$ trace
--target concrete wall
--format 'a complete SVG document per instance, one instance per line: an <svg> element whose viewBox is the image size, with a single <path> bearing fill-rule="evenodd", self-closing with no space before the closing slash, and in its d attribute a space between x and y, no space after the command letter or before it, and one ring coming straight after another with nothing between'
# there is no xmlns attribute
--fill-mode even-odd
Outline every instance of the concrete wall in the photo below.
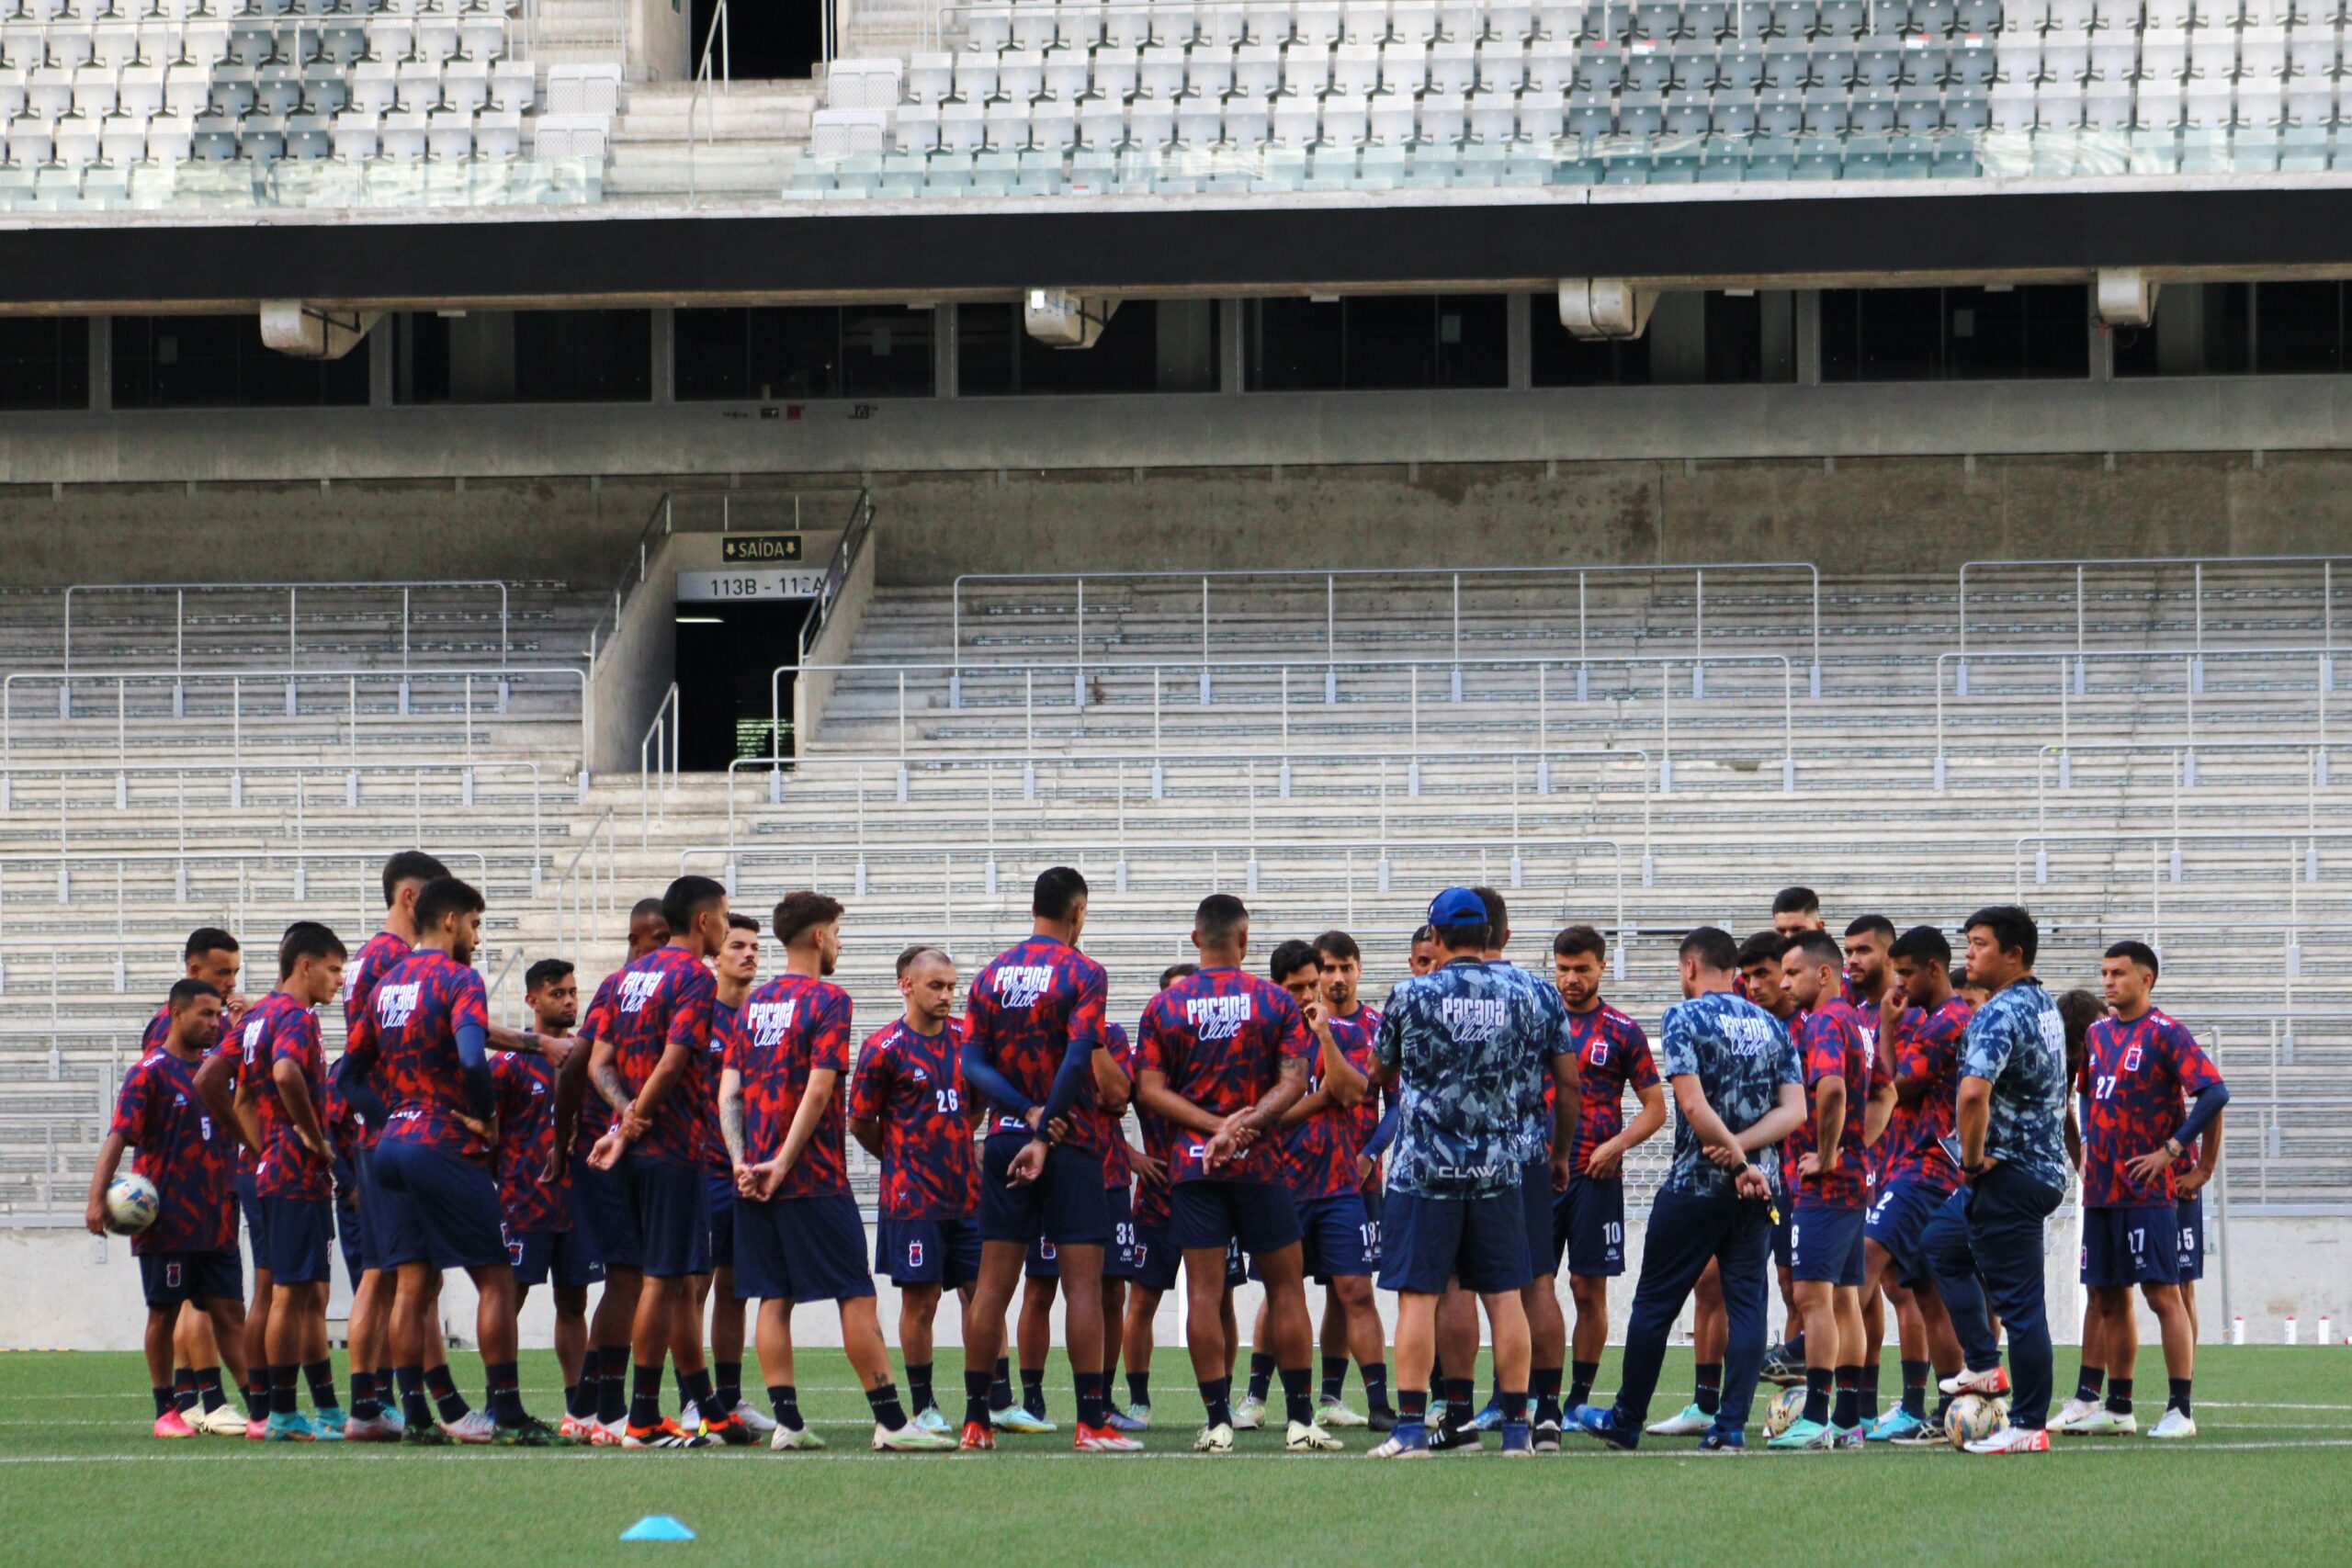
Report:
<svg viewBox="0 0 2352 1568"><path fill-rule="evenodd" d="M1776 458L1228 467L893 469L874 474L877 581L940 584L965 571L1796 559L1836 570L1950 572L1966 558L2025 556L2329 553L2352 541L2352 451ZM622 571L648 513L667 488L740 479L747 498L823 479L799 470L751 468L713 480L662 478L201 482L0 486L0 584L28 587L108 581L473 576L564 580L602 591ZM810 560L821 561L823 534L810 532Z"/></svg>
<svg viewBox="0 0 2352 1568"><path fill-rule="evenodd" d="M876 562L878 551L870 534L850 566L832 611L815 642L808 647L804 662L815 666L846 664L871 603L876 579ZM818 718L824 713L838 676L831 671L803 675L794 681L794 736L802 738L814 736ZM824 559L830 560L834 547L828 545Z"/></svg>
<svg viewBox="0 0 2352 1568"><path fill-rule="evenodd" d="M622 607L619 623L601 649L590 674L587 699L593 712L595 755L587 761L599 774L636 772L648 756L644 750L647 734L676 675L675 606L676 557L686 537L673 536L651 552L642 577Z"/></svg>
<svg viewBox="0 0 2352 1568"><path fill-rule="evenodd" d="M2352 1334L2352 1218L2240 1217L2231 1222L2226 1241L2214 1244L2199 1299L2203 1342L2224 1342L2233 1314L2245 1317L2249 1343L2278 1344L2288 1314L2297 1316L2301 1344L2312 1345L2320 1315L2329 1316L2336 1345L2323 1376L2343 1378L2343 1341ZM126 1244L64 1230L0 1232L0 1273L13 1287L0 1295L0 1348L138 1349L143 1318L138 1272ZM2080 1313L2071 1213L2052 1220L2047 1274L2053 1334L2061 1343L2078 1343ZM1634 1217L1628 1222L1629 1275L1611 1293L1611 1341L1620 1343L1639 1260L1644 1224ZM463 1276L452 1275L445 1284L444 1321L469 1344L473 1337L474 1298ZM839 1319L830 1309L816 1307L797 1313L793 1331L799 1345L839 1345ZM544 1348L551 1345L551 1309L540 1291L525 1311L524 1347ZM1182 1344L1181 1291L1164 1300L1158 1321L1161 1347ZM2154 1321L2143 1307L2143 1377L2152 1376L2157 1355ZM897 1295L887 1281L877 1281L884 1327L896 1343ZM1254 1318L1258 1287L1251 1284L1236 1305L1243 1324ZM936 1324L941 1345L960 1343L952 1312ZM330 1314L341 1317L347 1296L339 1274ZM1393 1320L1394 1297L1381 1293L1382 1311Z"/></svg>

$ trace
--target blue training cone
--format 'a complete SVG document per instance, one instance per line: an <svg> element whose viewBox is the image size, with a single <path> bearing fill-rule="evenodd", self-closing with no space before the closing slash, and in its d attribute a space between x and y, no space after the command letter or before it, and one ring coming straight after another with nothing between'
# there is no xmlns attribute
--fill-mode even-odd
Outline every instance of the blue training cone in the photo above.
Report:
<svg viewBox="0 0 2352 1568"><path fill-rule="evenodd" d="M679 1541L695 1540L695 1532L673 1517L663 1515L643 1517L620 1535L619 1540L626 1541Z"/></svg>

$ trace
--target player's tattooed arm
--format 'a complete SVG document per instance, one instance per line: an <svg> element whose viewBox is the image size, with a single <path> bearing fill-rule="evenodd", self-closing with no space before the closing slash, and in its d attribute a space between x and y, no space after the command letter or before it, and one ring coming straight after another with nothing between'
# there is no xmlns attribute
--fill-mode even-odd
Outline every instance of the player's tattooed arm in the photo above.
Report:
<svg viewBox="0 0 2352 1568"><path fill-rule="evenodd" d="M737 1069L728 1068L722 1071L719 1090L719 1113L722 1136L740 1191L749 1168L745 1150L745 1127L741 1077Z"/></svg>
<svg viewBox="0 0 2352 1568"><path fill-rule="evenodd" d="M626 1115L631 1109L630 1097L617 1070L616 1047L608 1041L599 1039L593 1044L589 1068L591 1080L599 1093L616 1114Z"/></svg>

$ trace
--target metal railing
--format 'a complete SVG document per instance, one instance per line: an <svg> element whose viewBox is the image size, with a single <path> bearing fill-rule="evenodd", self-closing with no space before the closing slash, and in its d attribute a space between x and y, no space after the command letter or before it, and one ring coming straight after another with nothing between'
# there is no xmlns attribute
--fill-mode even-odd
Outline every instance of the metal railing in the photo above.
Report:
<svg viewBox="0 0 2352 1568"><path fill-rule="evenodd" d="M207 807L208 786L217 786L220 808L237 812L248 808L246 781L255 776L291 779L292 831L298 852L306 843L313 778L330 782L329 801L339 792L345 810L361 808L364 779L408 781L414 842L425 839L426 776L454 776L458 807L470 811L477 807L477 774L503 773L526 773L528 782L533 892L539 890L544 864L540 766L528 760L471 760L388 764L233 764L225 773L219 767L192 767L185 763L89 764L0 763L0 814L28 809L20 780L53 778L59 852L81 852L69 840L74 818L107 813L109 807L75 804L68 784L74 777L113 780L112 814L138 814L142 829L159 825L158 807L168 808L179 847L185 851L190 836L188 784L192 777L199 782L198 809ZM133 779L169 779L177 786L169 792L135 791ZM198 832L219 831L218 820L198 820ZM436 812L447 808L447 797L435 803ZM370 798L371 807L390 804Z"/></svg>
<svg viewBox="0 0 2352 1568"><path fill-rule="evenodd" d="M1932 761L1934 788L1944 790L1947 777L1945 672L1948 666L1964 672L1969 661L2054 665L2061 748L2071 742L2072 701L2090 696L2087 670L2092 662L2180 667L2181 721L2185 743L2194 744L2198 700L2206 694L2207 664L2225 660L2256 660L2274 666L2287 660L2312 660L2314 667L2314 746L2326 747L2327 699L2334 679L2334 656L2328 649L2307 647L2266 648L2121 649L1939 652L1935 660L1935 745ZM1963 700L1972 694L1963 679L1956 682L1953 697ZM2150 694L2134 691L2135 705ZM2154 714L2141 712L2134 718L2154 718Z"/></svg>
<svg viewBox="0 0 2352 1568"><path fill-rule="evenodd" d="M728 0L717 0L690 91L685 139L690 206L699 202L695 154L695 123L703 94L712 82L715 51L722 93L731 86L731 29L729 25ZM715 108L712 139L715 145Z"/></svg>
<svg viewBox="0 0 2352 1568"><path fill-rule="evenodd" d="M2254 931L2277 931L2283 935L2285 977L2290 987L2302 978L2301 931L2348 929L2330 921L2302 919L2301 905L2309 888L2320 880L2319 843L2352 841L2352 829L2230 828L2185 829L2177 824L2158 829L2075 829L2040 831L2017 836L2012 844L2013 884L2018 902L2026 900L2026 855L2029 845L2034 849L2032 886L2048 886L2051 876L2050 848L2073 844L2120 850L2141 844L2149 850L2147 921L2139 935L2160 949L2165 887L2182 887L2187 882L2186 846L2232 843L2280 850L2283 873L2270 909L2283 909L2283 919L2232 917L2228 928L2235 940ZM2127 883L2118 854L2116 870L2103 873L2100 881L2108 905L2098 919L2111 920ZM2262 898L2263 893L2243 861L2234 864L2228 894L2235 899Z"/></svg>
<svg viewBox="0 0 2352 1568"><path fill-rule="evenodd" d="M640 741L641 847L650 847L650 829L657 819L666 823L666 804L678 781L681 716L679 683L671 682Z"/></svg>
<svg viewBox="0 0 2352 1568"><path fill-rule="evenodd" d="M2077 756L2091 760L2116 756L2128 763L2134 758L2153 756L2171 761L2171 816L2176 828L2180 822L2187 794L2199 786L2198 756L2204 755L2301 757L2303 763L2306 818L2311 829L2318 826L2318 791L2329 784L2328 748L2312 742L2211 741L2198 743L2154 741L2102 741L2042 745L2036 756L2037 826L2048 827L2051 762L2056 762L2056 788L2063 793L2075 788L2075 762Z"/></svg>
<svg viewBox="0 0 2352 1568"><path fill-rule="evenodd" d="M1453 662L1462 661L1461 592L1464 578L1522 586L1530 581L1576 581L1577 659L1589 655L1587 592L1591 578L1690 576L1694 585L1691 661L1699 682L1693 695L1703 695L1703 668L1714 660L1704 654L1706 574L1804 573L1810 588L1809 694L1820 695L1821 653L1820 580L1817 568L1806 562L1707 563L1654 566L1541 566L1457 569L1426 571L1394 569L1178 570L1096 573L965 573L955 579L951 593L952 660L959 671L962 665L962 601L967 584L1010 582L1068 583L1075 593L1077 666L1085 664L1085 589L1088 582L1114 585L1199 582L1201 609L1201 662L1210 660L1212 637L1211 587L1213 583L1324 584L1326 616L1326 665L1336 666L1343 660L1338 638L1337 604L1340 583L1381 580L1420 587L1445 579L1452 588Z"/></svg>
<svg viewBox="0 0 2352 1568"><path fill-rule="evenodd" d="M805 620L798 641L798 655L804 662L829 622L850 573L870 534L876 511L869 491L862 487L856 493L842 536L827 566L819 599Z"/></svg>
<svg viewBox="0 0 2352 1568"><path fill-rule="evenodd" d="M1112 821L1122 840L1126 837L1130 758L1034 752L1010 755L818 756L779 764L775 759L738 758L728 764L728 843L731 849L752 847L738 829L738 770L767 770L769 804L781 804L786 765L798 781L816 772L849 774L854 843L862 852L866 846L867 767L888 771L885 799L899 806L910 802L915 773L978 774L983 816L981 847L995 853L999 772L1019 774L1018 786L1005 786L1022 807L1063 804L1102 810L1107 783ZM1229 750L1162 752L1135 761L1144 802L1165 800L1170 767L1195 762L1222 780L1221 799L1229 805L1237 766L1250 837L1256 840L1261 764L1267 764L1276 802L1293 798L1297 770L1313 763L1376 771L1371 797L1375 808L1378 842L1388 840L1391 756L1347 750L1283 752L1279 758ZM1592 789L1601 788L1599 774L1614 762L1631 767L1640 798L1644 886L1655 876L1650 847L1654 775L1651 752L1639 748L1582 748L1452 750L1425 759L1434 768L1463 764L1479 773L1482 787L1494 788L1494 767L1506 767L1512 834L1518 836L1522 766L1531 762L1530 793L1539 800L1554 794L1553 764L1569 761L1597 761ZM1091 789L1082 782L1052 800L1040 788L1039 768L1064 775L1111 774ZM1410 758L1400 768L1399 799L1421 799L1424 758Z"/></svg>
<svg viewBox="0 0 2352 1568"><path fill-rule="evenodd" d="M962 708L966 682L1020 680L1017 702L1023 716L1025 750L1035 752L1038 713L1077 713L1113 703L1110 681L1123 675L1148 676L1152 750L1161 750L1163 717L1168 709L1216 709L1217 682L1251 675L1276 678L1274 705L1226 702L1227 710L1277 705L1282 745L1288 747L1294 671L1317 678L1299 681L1302 709L1340 705L1343 670L1352 675L1405 674L1408 743L1415 755L1421 751L1422 673L1431 670L1447 673L1430 701L1449 705L1472 702L1533 702L1537 750L1548 745L1553 671L1572 675L1576 702L1593 701L1589 676L1593 669L1625 671L1627 699L1647 701L1648 692L1634 690L1633 671L1657 669L1658 792L1672 794L1674 671L1690 668L1692 691L1704 697L1703 663L1720 667L1776 666L1780 669L1782 791L1795 790L1793 673L1789 658L1773 653L1714 656L1600 657L1317 661L1307 663L1189 660L1126 663L1021 663L980 674L967 674L959 664L806 664L778 667L771 675L772 762L780 762L784 679L810 673L896 677L898 753L909 754L908 676L945 674L949 709ZM1473 693L1464 674L1484 671L1527 677L1506 691ZM1194 700L1169 702L1170 675L1177 694L1193 693ZM1049 696L1040 705L1037 677L1043 673ZM1054 691L1068 691L1068 702L1052 701Z"/></svg>
<svg viewBox="0 0 2352 1568"><path fill-rule="evenodd" d="M300 603L302 593L332 595L363 593L380 596L396 590L400 592L400 669L411 669L413 594L419 591L470 592L495 591L498 607L498 664L502 669L511 661L512 648L508 585L498 580L390 581L384 581L144 583L83 583L68 586L63 592L62 668L69 674L74 671L74 596L171 593L174 603L174 651L171 669L183 671L186 660L187 602L190 593L200 596L284 592L286 599L287 671L300 665Z"/></svg>
<svg viewBox="0 0 2352 1568"><path fill-rule="evenodd" d="M609 917L619 908L617 882L617 833L613 812L608 807L590 827L583 840L556 877L553 885L554 918L558 937L573 955L583 953L594 941L593 921L600 914Z"/></svg>
<svg viewBox="0 0 2352 1568"><path fill-rule="evenodd" d="M2192 573L2192 612L2195 647L2201 649L2204 644L2204 569L2209 566L2234 568L2309 565L2320 568L2321 627L2324 650L2333 651L2333 565L2352 557L2312 555L2278 556L2157 558L2075 558L2042 559L1986 559L1963 562L1959 571L1959 652L1964 660L1969 651L1968 596L1972 571L1979 576L1996 571L2047 571L2052 569L2073 568L2075 592L2077 653L2087 651L2087 573L2098 569L2153 570L2189 567Z"/></svg>
<svg viewBox="0 0 2352 1568"><path fill-rule="evenodd" d="M112 689L119 759L128 761L131 726L187 730L189 696L206 688L226 687L229 753L216 761L232 765L243 762L243 730L249 690L283 694L268 720L333 717L350 727L350 745L356 750L358 726L397 723L413 716L417 688L458 686L457 714L462 725L458 738L470 757L477 714L477 684L487 698L490 717L504 715L515 683L543 680L569 683L578 696L582 777L594 751L594 713L586 694L587 672L579 667L507 667L490 669L432 668L406 671L342 669L260 672L237 670L139 671L16 671L0 678L0 761L10 761L17 742L17 689L51 683L58 688L57 722L73 722L71 692L76 685ZM151 711L132 712L132 691L168 692L168 702ZM363 687L374 693L390 687L389 711L368 711L359 701ZM343 698L339 710L314 705L339 687Z"/></svg>

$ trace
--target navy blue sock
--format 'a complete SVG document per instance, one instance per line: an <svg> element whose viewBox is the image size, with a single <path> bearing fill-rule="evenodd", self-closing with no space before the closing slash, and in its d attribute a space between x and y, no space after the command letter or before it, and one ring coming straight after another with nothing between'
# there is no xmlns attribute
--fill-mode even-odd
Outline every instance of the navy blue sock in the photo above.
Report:
<svg viewBox="0 0 2352 1568"><path fill-rule="evenodd" d="M1536 1368L1532 1373L1530 1392L1534 1400L1536 1419L1558 1422L1562 1415L1559 1399L1563 1379L1563 1368Z"/></svg>
<svg viewBox="0 0 2352 1568"><path fill-rule="evenodd" d="M313 1407L320 1410L334 1409L338 1404L338 1392L331 1359L305 1364L303 1371Z"/></svg>
<svg viewBox="0 0 2352 1568"><path fill-rule="evenodd" d="M990 1409L1000 1411L1010 1409L1013 1403L1010 1381L1010 1359L1001 1356L997 1361L989 1391Z"/></svg>
<svg viewBox="0 0 2352 1568"><path fill-rule="evenodd" d="M662 1418L661 1415L661 1389L663 1368L660 1365L633 1364L631 1393L628 1414L629 1425L642 1428L649 1428L659 1426Z"/></svg>
<svg viewBox="0 0 2352 1568"><path fill-rule="evenodd" d="M906 1425L907 1419L895 1384L887 1381L868 1390L866 1395L876 1424L887 1431L897 1431Z"/></svg>
<svg viewBox="0 0 2352 1568"><path fill-rule="evenodd" d="M159 1420L175 1409L175 1388L172 1385L154 1385L151 1391L153 1398L155 1417Z"/></svg>
<svg viewBox="0 0 2352 1568"><path fill-rule="evenodd" d="M985 1428L989 1425L991 1376L989 1372L967 1367L964 1374L966 1400L966 1425L977 1424Z"/></svg>
<svg viewBox="0 0 2352 1568"><path fill-rule="evenodd" d="M2102 1368L2086 1364L2080 1367L2075 1398L2085 1403L2095 1403L2099 1400L2105 1374Z"/></svg>
<svg viewBox="0 0 2352 1568"><path fill-rule="evenodd" d="M1148 1406L1149 1402L1149 1371L1137 1371L1131 1370L1125 1375L1131 1403Z"/></svg>
<svg viewBox="0 0 2352 1568"><path fill-rule="evenodd" d="M1247 1398L1262 1404L1268 1396L1274 1370L1274 1360L1272 1356L1253 1350L1250 1356L1247 1384Z"/></svg>
<svg viewBox="0 0 2352 1568"><path fill-rule="evenodd" d="M906 1363L909 1390L909 1401L916 1411L920 1412L931 1408L934 1403L933 1363Z"/></svg>
<svg viewBox="0 0 2352 1568"><path fill-rule="evenodd" d="M1832 1425L1841 1428L1849 1428L1859 1424L1860 1377L1861 1369L1858 1366L1844 1366L1835 1369L1834 1379L1836 1400Z"/></svg>
<svg viewBox="0 0 2352 1568"><path fill-rule="evenodd" d="M797 1387L793 1385L768 1385L766 1391L775 1417L780 1425L798 1429L805 1426L797 1404Z"/></svg>
<svg viewBox="0 0 2352 1568"><path fill-rule="evenodd" d="M2169 1389L2167 1402L2167 1410L2177 1410L2186 1416L2193 1416L2192 1399L2192 1379L2168 1379Z"/></svg>
<svg viewBox="0 0 2352 1568"><path fill-rule="evenodd" d="M730 1413L741 1400L741 1381L742 1362L716 1361L711 1365L714 1375L714 1393L721 1406Z"/></svg>
<svg viewBox="0 0 2352 1568"><path fill-rule="evenodd" d="M1589 1403L1592 1386L1597 1378L1600 1363L1596 1360L1577 1360L1572 1363L1570 1386L1566 1403L1571 1406Z"/></svg>
<svg viewBox="0 0 2352 1568"><path fill-rule="evenodd" d="M1425 1441L1429 1394L1426 1390L1400 1388L1397 1393L1398 1412L1393 1436L1401 1442Z"/></svg>
<svg viewBox="0 0 2352 1568"><path fill-rule="evenodd" d="M377 1418L379 1409L373 1373L355 1370L351 1375L351 1416L353 1419L362 1421Z"/></svg>
<svg viewBox="0 0 2352 1568"><path fill-rule="evenodd" d="M1473 1418L1474 1379L1450 1376L1443 1381L1443 1395L1446 1407L1445 1415L1448 1421L1457 1427L1466 1427Z"/></svg>
<svg viewBox="0 0 2352 1568"><path fill-rule="evenodd" d="M192 1369L181 1368L175 1370L168 1393L168 1405L183 1413L194 1408L199 1400L195 1374ZM165 1411L159 1409L156 1415L160 1417Z"/></svg>
<svg viewBox="0 0 2352 1568"><path fill-rule="evenodd" d="M1902 1409L1914 1417L1924 1420L1926 1416L1925 1394L1931 1366L1926 1361L1905 1360L1901 1364L1903 1385Z"/></svg>
<svg viewBox="0 0 2352 1568"><path fill-rule="evenodd" d="M1880 1369L1876 1364L1865 1363L1860 1368L1857 1385L1858 1396L1858 1409L1862 1417L1874 1419L1878 1410Z"/></svg>
<svg viewBox="0 0 2352 1568"><path fill-rule="evenodd" d="M1360 1363L1360 1373L1365 1389L1368 1409L1374 1411L1387 1411L1390 1407L1387 1385L1387 1365L1384 1360L1368 1363Z"/></svg>
<svg viewBox="0 0 2352 1568"><path fill-rule="evenodd" d="M526 1418L519 1395L518 1363L510 1360L498 1363L486 1363L490 1413L494 1423L501 1427L514 1427L521 1426Z"/></svg>
<svg viewBox="0 0 2352 1568"><path fill-rule="evenodd" d="M1345 1356L1337 1357L1326 1355L1320 1359L1321 1377L1320 1397L1325 1401L1337 1402L1341 1398L1349 1362Z"/></svg>
<svg viewBox="0 0 2352 1568"><path fill-rule="evenodd" d="M1217 1378L1199 1382L1198 1387L1205 1410L1204 1425L1210 1427L1224 1425L1230 1426L1230 1378Z"/></svg>
<svg viewBox="0 0 2352 1568"><path fill-rule="evenodd" d="M1034 1371L1023 1367L1020 1372L1023 1405L1029 1413L1041 1418L1046 1416L1047 1407L1044 1386L1045 1371L1041 1369Z"/></svg>
<svg viewBox="0 0 2352 1568"><path fill-rule="evenodd" d="M1694 1403L1702 1414L1712 1416L1719 1410L1723 1378L1723 1362L1697 1363L1695 1369L1694 1390Z"/></svg>
<svg viewBox="0 0 2352 1568"><path fill-rule="evenodd" d="M1283 1385L1287 1421L1311 1425L1314 1416L1308 1368L1303 1366L1280 1368L1280 1378Z"/></svg>
<svg viewBox="0 0 2352 1568"><path fill-rule="evenodd" d="M2108 1393L2105 1408L2117 1415L2128 1415L2133 1412L2132 1396L2134 1380L2131 1378L2112 1377L2108 1380Z"/></svg>
<svg viewBox="0 0 2352 1568"><path fill-rule="evenodd" d="M297 1387L296 1379L299 1369L292 1365L273 1365L268 1368L269 1408L272 1416L290 1416L297 1413Z"/></svg>
<svg viewBox="0 0 2352 1568"><path fill-rule="evenodd" d="M424 1389L424 1371L419 1365L400 1366L396 1371L396 1381L405 1424L413 1429L431 1425L432 1416Z"/></svg>
<svg viewBox="0 0 2352 1568"><path fill-rule="evenodd" d="M447 1366L444 1365L426 1369L424 1374L426 1390L430 1393L443 1423L453 1423L460 1420L469 1413L469 1407L457 1389Z"/></svg>
<svg viewBox="0 0 2352 1568"><path fill-rule="evenodd" d="M1834 1373L1831 1369L1808 1367L1806 1373L1806 1392L1802 1419L1819 1425L1826 1425L1829 1418Z"/></svg>
<svg viewBox="0 0 2352 1568"><path fill-rule="evenodd" d="M1106 1425L1107 1379L1103 1372L1075 1372L1074 1377L1079 1423L1082 1427L1100 1428Z"/></svg>
<svg viewBox="0 0 2352 1568"><path fill-rule="evenodd" d="M220 1368L216 1366L198 1370L195 1374L198 1396L204 1414L208 1416L226 1404ZM388 1379L380 1379L377 1384L382 1395L388 1397L391 1392Z"/></svg>

